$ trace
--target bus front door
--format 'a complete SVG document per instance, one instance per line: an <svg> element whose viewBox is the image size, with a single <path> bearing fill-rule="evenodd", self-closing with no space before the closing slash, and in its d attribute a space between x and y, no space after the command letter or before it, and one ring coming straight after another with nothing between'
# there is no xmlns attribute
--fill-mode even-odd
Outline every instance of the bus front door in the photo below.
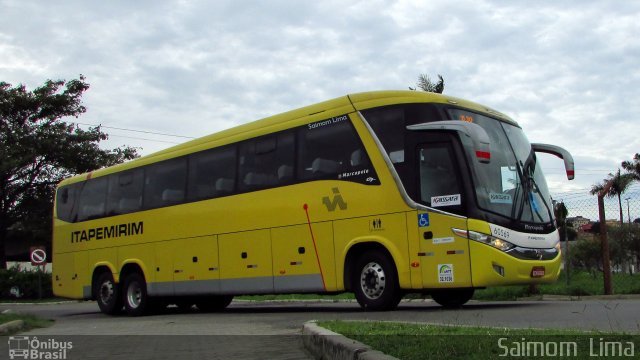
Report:
<svg viewBox="0 0 640 360"><path fill-rule="evenodd" d="M418 170L417 196L421 203L433 209L429 211L418 211L418 218L420 249L420 267L422 271L422 280L424 289L472 287L468 239L463 237L467 229L467 218L463 215L465 211L465 197L459 162L459 150L454 135L441 134L437 136L427 136L424 140L433 139L417 146L416 159Z"/></svg>

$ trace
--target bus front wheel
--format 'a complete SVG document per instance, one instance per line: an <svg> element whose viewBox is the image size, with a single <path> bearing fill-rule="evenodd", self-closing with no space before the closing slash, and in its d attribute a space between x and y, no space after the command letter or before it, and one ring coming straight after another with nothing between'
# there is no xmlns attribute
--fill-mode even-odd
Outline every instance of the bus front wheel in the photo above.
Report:
<svg viewBox="0 0 640 360"><path fill-rule="evenodd" d="M139 316L144 314L151 309L150 300L147 294L146 283L144 277L140 274L135 272L128 275L124 280L123 293L123 299L126 312L130 316Z"/></svg>
<svg viewBox="0 0 640 360"><path fill-rule="evenodd" d="M112 275L108 272L103 272L98 276L96 281L94 284L94 297L96 300L101 311L106 314L112 315L121 311L123 304L118 284L116 284Z"/></svg>
<svg viewBox="0 0 640 360"><path fill-rule="evenodd" d="M364 254L358 259L352 279L353 288L356 299L362 308L369 311L382 311L394 309L398 304L402 298L402 294L400 290L395 266L391 258L386 254L380 251L374 250Z"/></svg>
<svg viewBox="0 0 640 360"><path fill-rule="evenodd" d="M431 293L432 299L437 303L446 308L456 308L460 307L469 301L472 297L474 293L474 288L465 288L463 289L450 289L438 290Z"/></svg>

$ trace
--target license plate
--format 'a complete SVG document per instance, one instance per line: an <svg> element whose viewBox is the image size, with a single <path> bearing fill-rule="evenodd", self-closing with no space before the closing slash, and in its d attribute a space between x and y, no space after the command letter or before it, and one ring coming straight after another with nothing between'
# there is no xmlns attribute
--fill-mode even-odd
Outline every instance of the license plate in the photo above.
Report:
<svg viewBox="0 0 640 360"><path fill-rule="evenodd" d="M545 275L545 267L533 267L531 274L531 277L535 278L544 277Z"/></svg>

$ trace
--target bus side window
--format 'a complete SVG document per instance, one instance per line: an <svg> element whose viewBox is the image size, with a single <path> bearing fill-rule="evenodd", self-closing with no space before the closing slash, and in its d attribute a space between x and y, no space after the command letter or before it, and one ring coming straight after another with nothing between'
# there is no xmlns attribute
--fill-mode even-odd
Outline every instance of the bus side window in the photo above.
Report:
<svg viewBox="0 0 640 360"><path fill-rule="evenodd" d="M76 194L80 184L72 184L60 188L57 193L56 199L57 217L61 220L68 222L75 222L74 205L77 201Z"/></svg>
<svg viewBox="0 0 640 360"><path fill-rule="evenodd" d="M189 159L188 194L188 200L192 201L225 196L234 193L235 189L236 167L236 147L232 145L213 149L191 155Z"/></svg>
<svg viewBox="0 0 640 360"><path fill-rule="evenodd" d="M374 131L379 140L383 145L393 164L399 164L404 163L405 158L404 153L405 143L404 139L405 125L405 112L406 104L399 106L392 106L380 108L376 108L363 111L363 115Z"/></svg>
<svg viewBox="0 0 640 360"><path fill-rule="evenodd" d="M141 210L142 202L143 176L143 170L140 168L120 173L114 174L109 176L109 187L107 201L107 215L116 215L129 213Z"/></svg>
<svg viewBox="0 0 640 360"><path fill-rule="evenodd" d="M94 179L88 180L83 184L80 195L78 213L78 221L81 221L105 217L107 186L107 176Z"/></svg>
<svg viewBox="0 0 640 360"><path fill-rule="evenodd" d="M293 182L294 148L294 136L292 132L288 131L269 135L241 143L239 150L239 190L242 192L255 190L284 185Z"/></svg>
<svg viewBox="0 0 640 360"><path fill-rule="evenodd" d="M146 167L145 176L144 198L143 203L145 208L154 208L178 204L185 201L186 177L187 164L186 157L182 157L164 161Z"/></svg>
<svg viewBox="0 0 640 360"><path fill-rule="evenodd" d="M359 170L370 169L371 163L354 129L349 121L342 122L316 127L307 126L299 128L298 135L298 178L302 181L321 179L339 179L343 175Z"/></svg>

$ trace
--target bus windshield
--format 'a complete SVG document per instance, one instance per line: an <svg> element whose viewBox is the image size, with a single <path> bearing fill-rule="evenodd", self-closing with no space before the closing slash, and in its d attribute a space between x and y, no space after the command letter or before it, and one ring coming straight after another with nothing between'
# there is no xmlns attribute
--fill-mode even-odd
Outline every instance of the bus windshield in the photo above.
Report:
<svg viewBox="0 0 640 360"><path fill-rule="evenodd" d="M491 139L491 162L487 164L476 161L471 162L475 179L474 183L476 192L477 201L480 208L524 223L531 223L546 224L552 221L551 201L546 181L529 142L523 132L521 128L492 118L473 113L473 122L483 127ZM471 114L460 110L450 110L456 118L460 118L461 113Z"/></svg>

